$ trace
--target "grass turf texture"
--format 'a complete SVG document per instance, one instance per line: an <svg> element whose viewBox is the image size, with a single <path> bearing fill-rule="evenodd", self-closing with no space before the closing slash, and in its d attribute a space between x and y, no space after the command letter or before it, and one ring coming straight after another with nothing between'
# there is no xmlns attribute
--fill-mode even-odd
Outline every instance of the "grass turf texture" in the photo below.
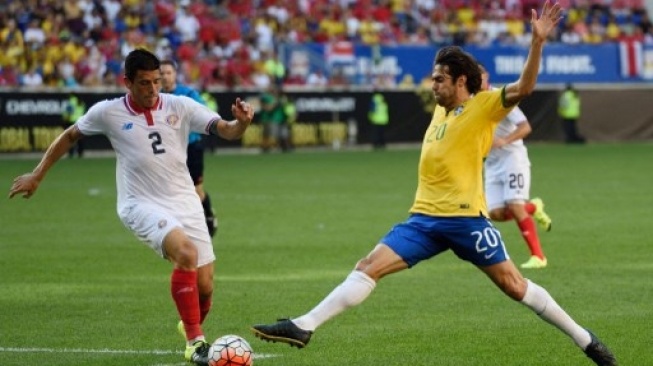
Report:
<svg viewBox="0 0 653 366"><path fill-rule="evenodd" d="M258 353L276 356L257 360L256 365L317 366L330 365L588 365L592 364L566 336L499 292L482 273L449 252L382 281L367 301L321 327L304 351L255 339L247 330L252 323L271 322L281 316L296 316L310 309L348 274L354 265L394 223L404 220L415 193L418 149L377 152L300 152L284 155L206 155L205 184L219 215L220 229L214 241L218 257L213 310L204 326L210 340L229 333L243 335ZM0 365L182 365L182 342L176 331L177 315L169 294L170 265L145 247L122 226L115 213L114 158L62 160L50 173L30 202L19 197L0 203ZM622 365L653 365L651 320L653 316L653 256L649 253L653 231L650 221L653 197L651 193L653 145L647 144L577 146L535 145L528 147L533 165L531 195L543 197L554 222L552 233L539 233L550 264L547 269L524 271L525 275L545 287L579 323L594 330L614 351ZM514 223L498 223L514 261L521 264L529 255ZM0 160L0 177L7 191L14 176L33 169L35 160Z"/></svg>

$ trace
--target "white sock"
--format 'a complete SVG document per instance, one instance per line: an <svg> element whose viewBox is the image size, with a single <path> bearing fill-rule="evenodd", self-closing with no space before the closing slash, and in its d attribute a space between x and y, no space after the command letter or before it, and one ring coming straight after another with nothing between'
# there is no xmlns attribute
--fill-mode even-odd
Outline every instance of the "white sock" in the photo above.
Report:
<svg viewBox="0 0 653 366"><path fill-rule="evenodd" d="M591 337L587 331L576 323L556 302L545 289L527 279L527 288L524 297L521 302L532 310L545 321L555 326L573 339L574 342L583 350L591 343Z"/></svg>
<svg viewBox="0 0 653 366"><path fill-rule="evenodd" d="M350 275L314 308L311 311L304 315L292 320L299 328L306 330L313 331L325 322L349 308L357 305L364 301L371 293L375 287L376 282L366 274L360 271L354 270Z"/></svg>
<svg viewBox="0 0 653 366"><path fill-rule="evenodd" d="M205 338L205 336L201 335L203 336L199 336L191 340L189 340L187 341L187 345L188 347L192 346L195 342L200 341L206 341Z"/></svg>

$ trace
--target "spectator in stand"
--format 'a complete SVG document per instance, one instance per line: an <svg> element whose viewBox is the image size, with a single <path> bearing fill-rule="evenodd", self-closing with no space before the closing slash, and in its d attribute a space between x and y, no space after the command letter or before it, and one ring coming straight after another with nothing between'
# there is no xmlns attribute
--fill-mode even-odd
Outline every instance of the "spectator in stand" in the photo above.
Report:
<svg viewBox="0 0 653 366"><path fill-rule="evenodd" d="M118 14L122 8L122 4L121 4L120 0L102 0L101 4L103 8L106 17L106 21L110 23L114 22Z"/></svg>
<svg viewBox="0 0 653 366"><path fill-rule="evenodd" d="M45 33L40 26L39 19L32 19L29 24L28 28L24 31L24 42L29 45L33 47L39 47L43 46L46 38Z"/></svg>
<svg viewBox="0 0 653 366"><path fill-rule="evenodd" d="M263 52L269 51L273 50L274 46L274 31L276 24L271 16L265 13L264 9L259 9L259 13L260 12L254 22L253 34L255 35L256 43L256 47Z"/></svg>
<svg viewBox="0 0 653 366"><path fill-rule="evenodd" d="M176 14L176 17L174 25L175 29L181 34L182 41L187 42L193 42L197 40L197 35L200 29L200 25L198 20L193 14L189 12L188 7L190 2L187 0L183 0L180 2L180 6Z"/></svg>
<svg viewBox="0 0 653 366"><path fill-rule="evenodd" d="M29 68L28 72L23 75L21 79L21 86L29 88L39 87L43 86L43 79L41 74L39 73L37 65L33 65Z"/></svg>
<svg viewBox="0 0 653 366"><path fill-rule="evenodd" d="M306 83L307 86L318 87L326 87L328 84L328 79L324 74L322 69L318 68L317 68L307 76Z"/></svg>
<svg viewBox="0 0 653 366"><path fill-rule="evenodd" d="M259 89L269 89L272 83L270 76L265 72L261 64L257 64L254 68L251 78L253 85Z"/></svg>
<svg viewBox="0 0 653 366"><path fill-rule="evenodd" d="M335 40L342 39L346 38L347 33L347 29L345 24L340 18L337 8L334 6L330 6L327 11L326 15L324 17L319 23L319 31L323 33L327 40Z"/></svg>
<svg viewBox="0 0 653 366"><path fill-rule="evenodd" d="M76 34L80 34L84 30L86 25L83 20L83 11L80 6L80 2L76 0L64 0L63 7L64 16L66 21L67 27L72 33Z"/></svg>
<svg viewBox="0 0 653 366"><path fill-rule="evenodd" d="M5 67L0 67L0 86L13 86L18 85L18 77L13 66L3 66Z"/></svg>
<svg viewBox="0 0 653 366"><path fill-rule="evenodd" d="M5 19L5 26L0 29L0 46L1 44L4 52L0 52L0 66L8 66L6 65L22 67L24 58L24 43L23 34L17 26L16 20L11 18Z"/></svg>
<svg viewBox="0 0 653 366"><path fill-rule="evenodd" d="M367 13L365 17L361 22L358 30L359 34L359 38L363 44L370 45L376 45L380 43L380 29L381 25L378 24L371 13Z"/></svg>
<svg viewBox="0 0 653 366"><path fill-rule="evenodd" d="M174 56L174 51L170 45L170 41L166 38L161 38L157 41L156 46L154 52L157 57L162 60L168 59L172 59Z"/></svg>
<svg viewBox="0 0 653 366"><path fill-rule="evenodd" d="M83 85L88 86L96 86L101 85L102 77L106 71L106 57L102 54L97 46L93 45L94 46L89 47L89 53L88 57L84 60L83 64L85 65L86 72L83 79L81 80Z"/></svg>
<svg viewBox="0 0 653 366"><path fill-rule="evenodd" d="M574 31L574 24L573 24L569 22L565 24L564 29L562 33L560 38L561 42L566 44L575 45L579 44L582 42L582 38L580 34Z"/></svg>
<svg viewBox="0 0 653 366"><path fill-rule="evenodd" d="M240 52L235 52L233 56L226 61L226 76L227 86L232 87L240 85L245 86L251 86L251 78L253 71L252 65L249 61L247 52L239 51ZM281 84L284 76L281 76ZM279 74L283 75L285 72Z"/></svg>
<svg viewBox="0 0 653 366"><path fill-rule="evenodd" d="M70 59L71 58L67 56L57 64L57 69L62 81L62 86L69 87L75 87L79 86L79 85L75 76L75 66Z"/></svg>
<svg viewBox="0 0 653 366"><path fill-rule="evenodd" d="M359 19L355 16L351 8L346 8L342 17L346 28L346 38L351 41L360 41L359 34L359 28L361 23Z"/></svg>
<svg viewBox="0 0 653 366"><path fill-rule="evenodd" d="M599 15L594 15L592 18L588 28L589 31L584 41L591 44L599 44L605 42L605 31L606 33L605 27L602 23L601 19Z"/></svg>

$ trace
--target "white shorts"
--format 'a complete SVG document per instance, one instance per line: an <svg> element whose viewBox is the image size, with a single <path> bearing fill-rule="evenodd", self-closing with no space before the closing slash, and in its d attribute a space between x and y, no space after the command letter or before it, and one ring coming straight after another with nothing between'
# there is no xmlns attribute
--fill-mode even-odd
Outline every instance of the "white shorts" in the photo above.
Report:
<svg viewBox="0 0 653 366"><path fill-rule="evenodd" d="M149 203L145 203L133 202L120 212L119 216L124 225L138 238L145 243L162 257L167 258L163 248L163 242L167 234L175 228L181 228L191 241L196 246L198 253L198 261L197 266L200 267L214 261L215 259L212 242L207 228L205 219L203 215L185 215L180 214L174 215L165 208Z"/></svg>
<svg viewBox="0 0 653 366"><path fill-rule="evenodd" d="M527 201L529 199L531 178L530 163L525 148L512 151L506 151L497 158L487 160L485 164L485 188L488 210L491 211L498 208L506 207L507 203L518 203Z"/></svg>

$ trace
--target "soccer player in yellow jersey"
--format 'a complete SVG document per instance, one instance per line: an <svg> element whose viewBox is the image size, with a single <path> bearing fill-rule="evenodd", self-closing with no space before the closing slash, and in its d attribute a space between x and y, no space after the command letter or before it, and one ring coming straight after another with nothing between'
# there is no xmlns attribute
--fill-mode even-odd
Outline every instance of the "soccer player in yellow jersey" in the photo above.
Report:
<svg viewBox="0 0 653 366"><path fill-rule="evenodd" d="M554 325L570 338L596 365L607 366L618 365L615 357L598 338L575 322L556 302L545 289L524 278L509 257L499 232L488 219L482 174L483 160L490 150L495 127L518 103L532 92L535 86L544 44L548 36L560 21L562 10L559 4L552 5L546 0L540 16L533 9L531 23L533 33L530 50L520 78L515 82L495 91L481 91L481 74L476 60L458 47L444 47L437 53L432 74L432 88L437 104L431 123L425 134L419 166L419 177L416 197L407 220L394 226L367 256L359 261L350 275L312 310L298 318L284 319L271 325L262 324L251 327L254 334L263 340L284 342L301 348L307 345L314 331L328 320L365 300L371 293L380 279L390 274L401 271L451 249L458 257L475 265L489 277L507 296L525 305L544 320Z"/></svg>

